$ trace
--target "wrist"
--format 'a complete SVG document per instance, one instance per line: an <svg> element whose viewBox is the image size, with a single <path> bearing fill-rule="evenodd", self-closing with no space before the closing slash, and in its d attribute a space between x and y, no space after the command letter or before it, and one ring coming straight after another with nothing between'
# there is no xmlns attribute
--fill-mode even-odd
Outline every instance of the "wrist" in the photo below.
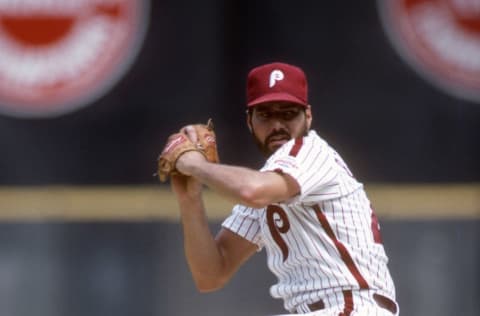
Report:
<svg viewBox="0 0 480 316"><path fill-rule="evenodd" d="M205 161L205 159L204 155L197 151L189 151L180 156L176 162L175 167L180 173L187 176L191 176L192 175L194 170L200 163Z"/></svg>

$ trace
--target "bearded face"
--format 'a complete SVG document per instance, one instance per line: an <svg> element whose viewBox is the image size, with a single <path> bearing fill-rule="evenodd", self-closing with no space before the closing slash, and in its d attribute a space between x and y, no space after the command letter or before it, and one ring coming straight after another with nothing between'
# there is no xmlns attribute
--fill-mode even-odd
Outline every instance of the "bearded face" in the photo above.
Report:
<svg viewBox="0 0 480 316"><path fill-rule="evenodd" d="M276 129L266 136L262 137L256 133L255 129L256 128L252 127L252 136L255 143L262 153L266 158L270 157L275 151L290 140L297 137L302 136L307 136L309 128L307 120L304 120L302 128L299 131L292 135L286 128Z"/></svg>

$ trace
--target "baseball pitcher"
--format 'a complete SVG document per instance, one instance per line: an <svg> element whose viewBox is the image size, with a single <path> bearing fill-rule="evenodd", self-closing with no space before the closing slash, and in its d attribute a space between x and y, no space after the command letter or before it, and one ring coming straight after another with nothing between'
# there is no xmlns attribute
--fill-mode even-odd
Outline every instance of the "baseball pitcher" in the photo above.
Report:
<svg viewBox="0 0 480 316"><path fill-rule="evenodd" d="M272 296L283 300L287 316L297 314L335 316L390 316L399 314L399 307L395 300L395 288L387 264L388 260L383 246L378 222L362 184L357 181L340 155L311 128L312 112L308 102L307 81L303 70L295 66L276 62L257 67L250 71L247 80L247 125L257 145L267 159L260 171L219 163L213 125L188 125L170 137L159 158L159 177L162 182L170 177L171 185L179 204L183 228L186 259L198 289L203 292L217 290L226 284L244 262L260 250L266 249L269 268L279 281L269 289ZM204 185L237 203L215 237L210 232L202 198L202 189Z"/></svg>

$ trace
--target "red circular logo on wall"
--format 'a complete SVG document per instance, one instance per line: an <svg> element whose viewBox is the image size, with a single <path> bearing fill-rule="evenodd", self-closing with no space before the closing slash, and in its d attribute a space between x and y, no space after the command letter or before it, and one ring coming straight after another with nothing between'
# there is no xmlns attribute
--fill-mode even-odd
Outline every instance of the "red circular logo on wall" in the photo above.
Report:
<svg viewBox="0 0 480 316"><path fill-rule="evenodd" d="M37 117L54 116L69 112L93 102L107 92L131 66L139 50L145 34L148 18L148 0L0 0L0 112L14 116L27 117Z"/></svg>
<svg viewBox="0 0 480 316"><path fill-rule="evenodd" d="M414 69L435 86L452 95L467 100L480 103L480 0L376 0L379 10L382 22L388 36L399 53Z"/></svg>

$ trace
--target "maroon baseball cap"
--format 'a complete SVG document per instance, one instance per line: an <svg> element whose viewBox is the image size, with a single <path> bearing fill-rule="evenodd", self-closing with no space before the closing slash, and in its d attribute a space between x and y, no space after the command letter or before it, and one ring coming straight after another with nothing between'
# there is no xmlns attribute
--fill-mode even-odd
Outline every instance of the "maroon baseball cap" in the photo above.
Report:
<svg viewBox="0 0 480 316"><path fill-rule="evenodd" d="M305 73L298 67L285 63L275 62L256 67L249 72L247 80L247 106L249 107L257 105L261 103L275 101L283 101L292 102L307 107L308 105L308 88Z"/></svg>

